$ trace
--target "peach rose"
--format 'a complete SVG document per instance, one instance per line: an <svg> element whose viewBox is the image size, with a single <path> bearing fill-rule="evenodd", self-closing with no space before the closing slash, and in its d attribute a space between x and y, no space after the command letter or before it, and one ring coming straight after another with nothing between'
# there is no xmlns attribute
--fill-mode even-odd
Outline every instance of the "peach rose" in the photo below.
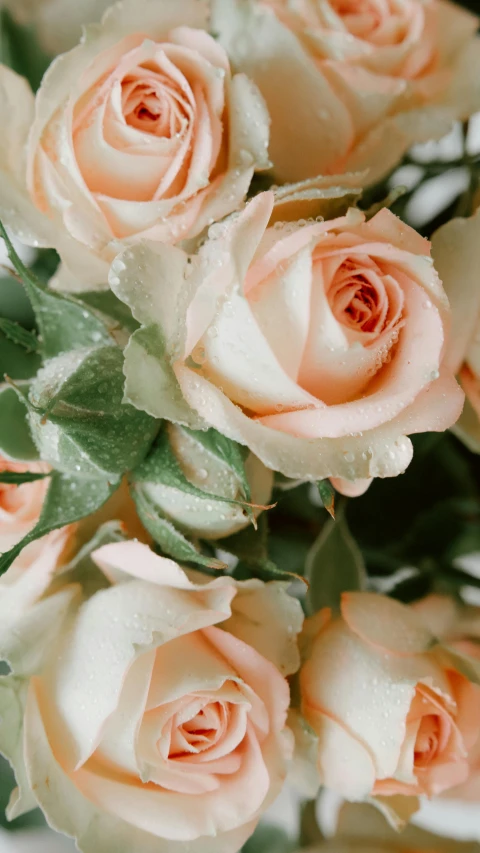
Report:
<svg viewBox="0 0 480 853"><path fill-rule="evenodd" d="M29 684L24 723L23 758L27 788L54 828L74 837L82 853L236 853L253 830L261 814L281 789L292 747L291 733L285 726L290 693L285 676L299 667L296 637L303 619L299 603L288 596L285 583L238 582L226 576L211 581L203 575L190 577L175 563L154 554L148 547L134 541L104 546L92 556L111 584L72 609L51 651ZM5 731L3 740L9 744L13 730Z"/></svg>
<svg viewBox="0 0 480 853"><path fill-rule="evenodd" d="M312 175L369 169L366 180L371 184L387 174L413 143L444 136L454 119L466 118L480 108L480 42L474 38L479 20L453 3L442 0L329 0L266 0L256 3L245 0L213 0L213 26L236 68L246 72L258 85L267 103L272 119L271 155L278 180L299 180Z"/></svg>
<svg viewBox="0 0 480 853"><path fill-rule="evenodd" d="M470 774L469 755L480 735L480 687L470 682L458 669L460 658L440 646L414 610L386 597L370 593L347 593L342 598L341 615L333 617L325 610L307 623L305 635L305 660L300 675L302 714L317 736L317 766L321 782L352 801L375 797L385 810L402 817L414 810L417 795L434 796L465 781Z"/></svg>
<svg viewBox="0 0 480 853"><path fill-rule="evenodd" d="M480 452L480 231L480 208L471 218L451 220L434 234L432 240L432 252L436 266L443 281L452 308L452 330L448 355L449 364L457 375L467 398L463 413L454 430L473 452Z"/></svg>
<svg viewBox="0 0 480 853"><path fill-rule="evenodd" d="M52 532L27 546L7 571L0 578L0 659L5 660L18 672L34 671L45 642L54 636L63 620L65 601L63 596L50 598L45 596L52 580L69 558L75 541L76 525L71 525Z"/></svg>
<svg viewBox="0 0 480 853"><path fill-rule="evenodd" d="M268 227L273 207L273 193L258 194L239 214L210 228L210 238L193 258L177 248L151 245L130 250L113 263L109 283L116 294L127 303L144 327L133 335L126 350L126 394L129 402L155 416L201 428L208 425L246 446L270 468L293 478L342 478L352 482L378 476L394 476L404 471L412 458L411 432L441 431L456 421L464 398L451 372L444 369L443 356L449 321L449 306L429 254L429 243L385 209L368 222L357 208L332 221L281 223ZM138 269L146 271L139 280Z"/></svg>
<svg viewBox="0 0 480 853"><path fill-rule="evenodd" d="M0 484L0 553L6 552L28 534L38 521L41 511L43 502L50 480L46 478L17 486L12 484ZM21 472L30 471L36 473L47 473L50 467L44 463L36 462L23 463L10 461L0 457L0 472Z"/></svg>
<svg viewBox="0 0 480 853"><path fill-rule="evenodd" d="M465 605L447 596L433 594L415 604L414 608L428 626L430 630L452 649L468 656L475 661L479 674L480 670L480 607L469 605ZM477 743L469 755L471 769L469 778L463 785L450 791L449 795L454 798L478 802L480 798L480 742Z"/></svg>
<svg viewBox="0 0 480 853"><path fill-rule="evenodd" d="M28 239L28 225L36 241L56 247L64 261L63 284L85 289L106 284L109 265L122 246L146 239L172 243L198 235L208 224L234 210L245 197L255 169L268 167L268 114L256 86L243 74L232 75L226 51L204 30L208 25L208 5L202 0L126 0L107 11L101 24L89 27L81 44L55 61L46 74L36 98L33 118L33 100L8 70L2 69L4 91L0 103L6 129L10 120L11 102L15 96L17 116L13 130L18 146L18 123L30 128L23 188L17 186L17 201L8 214L9 187L2 194L8 224L22 228L23 238ZM19 170L4 165L9 183ZM15 159L12 150L4 156Z"/></svg>

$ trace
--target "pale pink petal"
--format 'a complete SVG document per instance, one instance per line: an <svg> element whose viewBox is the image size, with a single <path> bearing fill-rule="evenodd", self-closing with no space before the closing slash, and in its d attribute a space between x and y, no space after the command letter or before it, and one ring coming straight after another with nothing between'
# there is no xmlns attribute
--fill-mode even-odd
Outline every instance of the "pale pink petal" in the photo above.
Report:
<svg viewBox="0 0 480 853"><path fill-rule="evenodd" d="M342 595L342 614L350 629L364 640L379 648L394 654L407 655L420 654L430 649L435 640L430 632L412 609L390 598L372 593L359 593L349 592Z"/></svg>

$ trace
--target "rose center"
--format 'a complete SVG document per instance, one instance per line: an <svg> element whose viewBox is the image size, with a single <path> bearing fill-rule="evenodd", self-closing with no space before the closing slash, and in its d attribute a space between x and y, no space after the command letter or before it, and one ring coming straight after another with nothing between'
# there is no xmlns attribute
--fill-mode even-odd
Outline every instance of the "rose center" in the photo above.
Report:
<svg viewBox="0 0 480 853"><path fill-rule="evenodd" d="M196 753L203 752L215 744L226 728L228 720L228 711L223 702L214 702L193 711L187 719L180 717L174 721L169 758L179 758Z"/></svg>
<svg viewBox="0 0 480 853"><path fill-rule="evenodd" d="M414 752L414 757L415 765L420 767L428 765L433 759L438 751L440 732L440 725L438 716L434 714L430 714L423 717L421 721L417 735Z"/></svg>
<svg viewBox="0 0 480 853"><path fill-rule="evenodd" d="M328 293L328 298L332 312L337 320L344 326L351 330L362 333L374 333L379 334L384 330L389 313L388 296L383 285L381 271L374 265L359 267L358 262L348 258L341 266L333 280Z"/></svg>
<svg viewBox="0 0 480 853"><path fill-rule="evenodd" d="M137 73L127 76L122 82L122 110L126 124L145 133L159 137L172 138L179 135L188 120L186 109L182 94L177 88L173 82L160 73L140 68Z"/></svg>

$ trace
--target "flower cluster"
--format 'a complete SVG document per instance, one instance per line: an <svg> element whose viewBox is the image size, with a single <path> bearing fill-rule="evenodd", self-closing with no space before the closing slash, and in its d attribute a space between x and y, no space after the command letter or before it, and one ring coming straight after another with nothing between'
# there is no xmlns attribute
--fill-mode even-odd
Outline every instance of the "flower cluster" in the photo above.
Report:
<svg viewBox="0 0 480 853"><path fill-rule="evenodd" d="M477 18L448 0L135 0L88 2L81 11L69 0L6 3L0 12L11 40L30 32L32 51L49 58L38 88L30 60L20 68L18 46L0 54L0 229L13 270L0 288L0 658L11 670L0 678L0 748L17 776L6 814L10 821L39 806L52 828L72 838L84 853L239 853L288 780L312 800L325 787L343 799L336 839L326 842L302 828L300 848L334 853L433 850L442 840L409 827L397 838L424 798L450 796L477 801L480 795L480 608L466 602L477 580L457 559L480 548L480 497L473 454L480 452L480 231L478 158L465 149L457 168L469 170L469 187L454 211L421 235L409 224L406 206L396 208L395 171L414 144L435 140L480 110L480 43ZM29 267L17 255L18 241L38 253ZM402 506L413 510L401 529L392 520Z"/></svg>

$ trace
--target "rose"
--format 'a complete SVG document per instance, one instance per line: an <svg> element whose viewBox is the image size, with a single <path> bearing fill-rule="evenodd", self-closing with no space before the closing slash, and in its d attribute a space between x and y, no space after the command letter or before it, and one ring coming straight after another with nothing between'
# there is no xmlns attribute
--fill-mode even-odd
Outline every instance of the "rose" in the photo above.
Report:
<svg viewBox="0 0 480 853"><path fill-rule="evenodd" d="M78 849L88 853L170 853L181 852L236 853L253 830L263 810L280 790L293 743L285 724L290 692L284 676L298 669L299 660L296 637L302 623L301 605L287 594L285 583L238 582L227 576L213 580L199 575L194 583L175 563L156 555L145 546L133 541L102 547L92 557L112 583L79 605L72 601L70 616L29 686L23 737L23 760L31 798L42 807L51 826L76 838ZM13 729L3 726L2 746L11 744ZM12 703L10 726L19 726L14 712L18 704ZM8 688L21 692L15 678Z"/></svg>
<svg viewBox="0 0 480 853"><path fill-rule="evenodd" d="M75 542L76 524L55 531L28 545L16 559L11 566L0 578L0 658L7 661L16 671L29 672L34 670L43 651L43 644L55 634L63 618L64 601L63 596L43 599L54 577L67 562L72 553ZM40 618L42 625L39 631L38 624Z"/></svg>
<svg viewBox="0 0 480 853"><path fill-rule="evenodd" d="M340 811L336 835L331 839L318 846L308 848L304 853L479 853L480 845L472 842L463 842L450 838L443 838L412 825L407 827L402 833L396 833L386 822L378 810L370 806L354 804L344 804Z"/></svg>
<svg viewBox="0 0 480 853"><path fill-rule="evenodd" d="M313 175L368 169L367 183L374 183L389 172L412 144L445 135L453 119L464 118L479 109L480 42L473 37L478 27L478 19L445 0L386 0L380 4L371 0L326 0L320 4L306 0L267 0L260 4L241 0L214 0L213 25L236 68L243 70L256 82L265 98L272 118L271 156L278 181L297 180Z"/></svg>
<svg viewBox="0 0 480 853"><path fill-rule="evenodd" d="M24 613L42 597L56 571L67 559L73 545L76 526L70 525L29 544L15 560L9 570L0 577L0 659L7 660L12 664L18 660L18 634L24 619ZM6 552L27 535L38 522L49 482L46 478L19 485L0 483L0 553ZM14 462L0 458L0 472L22 473L28 471L35 473L47 473L50 467L42 462ZM39 642L34 626L30 640L33 646ZM36 660L36 649L33 648L31 657ZM50 610L50 604L46 603L41 609ZM32 666L29 658L26 666Z"/></svg>
<svg viewBox="0 0 480 853"><path fill-rule="evenodd" d="M301 707L305 720L317 735L317 766L322 783L353 801L377 796L382 807L403 817L415 809L415 797L422 794L432 796L452 788L467 779L470 771L468 757L480 734L480 687L468 680L459 670L461 658L439 645L414 610L389 598L371 593L347 593L342 597L341 614L334 617L324 610L307 624L305 634L305 660L300 673Z"/></svg>
<svg viewBox="0 0 480 853"><path fill-rule="evenodd" d="M46 478L19 485L0 483L0 553L7 551L19 542L22 538L28 534L38 521L49 480ZM35 473L47 473L50 467L44 463L30 462L31 463L14 462L0 457L0 472L22 473L28 471Z"/></svg>
<svg viewBox="0 0 480 853"><path fill-rule="evenodd" d="M125 352L126 398L152 415L200 428L208 425L248 447L268 467L293 478L343 478L351 481L378 476L394 476L405 470L412 457L412 445L406 434L447 428L461 412L462 394L450 371L444 369L443 354L449 319L449 306L429 255L429 243L385 209L366 223L364 214L355 209L333 221L306 223L278 223L267 229L272 212L273 194L259 194L240 214L210 228L210 238L195 257L168 246L137 247L117 259L112 266L110 285L145 327L134 334ZM168 288L157 285L168 277ZM138 267L146 271L139 281Z"/></svg>
<svg viewBox="0 0 480 853"><path fill-rule="evenodd" d="M240 482L231 469L206 449L196 433L188 432L173 423L165 427L168 438L168 447L181 472L195 489L200 490L199 495L178 486L155 482L153 477L149 480L147 474L140 476L135 488L151 504L183 531L206 539L216 539L230 535L246 527L250 522L245 510L245 498L241 491ZM251 494L251 501L255 506L253 511L256 518L270 499L273 485L273 473L250 453L245 461L245 471ZM215 496L221 497L222 501L216 501Z"/></svg>
<svg viewBox="0 0 480 853"><path fill-rule="evenodd" d="M447 355L450 366L458 376L467 398L463 413L454 430L473 452L480 452L480 270L480 208L471 218L452 220L437 230L432 239L432 252L436 266L443 281L452 309L452 329L449 351Z"/></svg>
<svg viewBox="0 0 480 853"><path fill-rule="evenodd" d="M17 115L4 145L3 165L7 185L1 194L7 222L22 228L23 238L55 246L65 263L63 283L88 289L93 285L105 285L110 263L122 246L144 239L175 242L198 235L209 223L234 210L245 196L255 168L267 167L268 116L258 89L242 74L232 75L225 50L204 30L208 22L207 5L199 0L180 0L173 5L166 0L126 0L106 12L101 25L90 28L84 42L52 64L37 95L33 124L31 96L7 69L2 69L3 94L0 107L7 128L13 98ZM27 152L26 176L22 175L21 146L31 123ZM15 180L13 213L9 185Z"/></svg>
<svg viewBox="0 0 480 853"><path fill-rule="evenodd" d="M451 648L468 656L480 664L480 608L472 605L466 605L447 596L433 594L415 603L414 608L432 632ZM480 795L480 741L469 754L470 768L470 775L466 782L448 793L452 798L478 802Z"/></svg>

